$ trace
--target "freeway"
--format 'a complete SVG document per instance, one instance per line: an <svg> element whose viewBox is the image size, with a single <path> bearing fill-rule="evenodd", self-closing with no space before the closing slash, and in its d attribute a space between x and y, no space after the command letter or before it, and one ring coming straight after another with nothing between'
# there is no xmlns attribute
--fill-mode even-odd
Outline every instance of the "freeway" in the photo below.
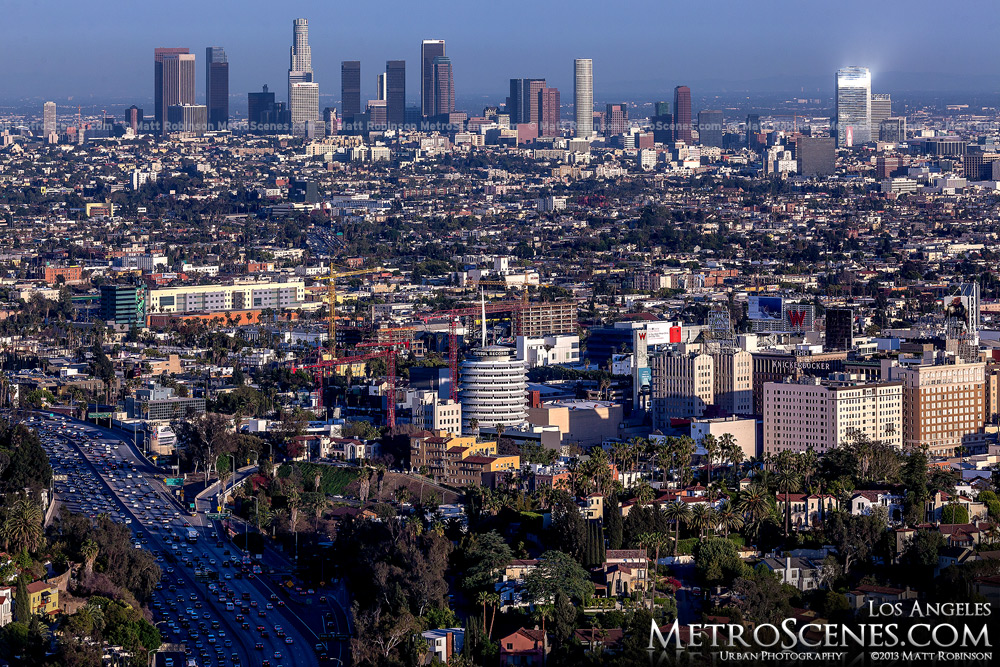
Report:
<svg viewBox="0 0 1000 667"><path fill-rule="evenodd" d="M201 667L312 665L319 663L317 635L299 619L296 612L283 604L271 586L251 573L246 556L224 541L213 523L203 516L185 517L167 489L152 475L156 472L127 441L111 430L57 416L35 416L30 422L39 432L43 445L58 465L57 474L67 474L64 484L78 484L94 495L82 509L101 508L114 520L130 524L137 547L152 550L163 570L163 579L151 602L161 631L169 641L183 642ZM71 507L77 502L76 486L55 489Z"/></svg>

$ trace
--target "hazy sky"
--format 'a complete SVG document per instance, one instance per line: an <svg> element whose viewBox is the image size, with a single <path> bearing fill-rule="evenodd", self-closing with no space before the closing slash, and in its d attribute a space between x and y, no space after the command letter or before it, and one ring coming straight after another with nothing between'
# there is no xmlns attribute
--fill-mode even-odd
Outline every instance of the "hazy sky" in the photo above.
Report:
<svg viewBox="0 0 1000 667"><path fill-rule="evenodd" d="M993 91L1000 89L996 54L996 1L969 0L953 3L925 0L672 0L617 2L612 0L398 1L163 0L155 3L118 0L12 2L0 0L0 100L33 99L135 98L137 102L152 98L153 48L159 46L187 46L198 56L198 97L203 98L205 46L224 46L230 60L230 92L241 97L265 83L283 100L293 17L309 18L314 71L326 104L340 96L340 60L362 60L363 99L374 97L375 77L388 58L408 61L407 98L419 100L419 43L422 38L445 38L460 101L476 95L502 103L510 77L544 77L572 101L572 58L593 57L595 97L666 94L675 84L691 84L695 94L750 89L766 92L803 90L816 96L832 94L833 71L848 63L872 68L875 90L938 90Z"/></svg>

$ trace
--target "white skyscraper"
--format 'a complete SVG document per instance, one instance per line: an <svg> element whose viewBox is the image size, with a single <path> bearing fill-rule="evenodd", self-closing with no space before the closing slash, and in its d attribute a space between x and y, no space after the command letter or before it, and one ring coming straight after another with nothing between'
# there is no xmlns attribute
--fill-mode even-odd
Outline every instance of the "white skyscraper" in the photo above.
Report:
<svg viewBox="0 0 1000 667"><path fill-rule="evenodd" d="M574 99L576 128L575 137L590 137L593 133L593 84L592 59L574 59Z"/></svg>
<svg viewBox="0 0 1000 667"><path fill-rule="evenodd" d="M836 123L838 147L847 147L868 143L872 138L871 115L871 76L868 68L851 66L838 70L836 77Z"/></svg>
<svg viewBox="0 0 1000 667"><path fill-rule="evenodd" d="M46 138L51 134L57 132L56 105L55 102L49 101L44 103L43 108L43 134Z"/></svg>
<svg viewBox="0 0 1000 667"><path fill-rule="evenodd" d="M293 20L293 44L290 49L290 64L288 74L288 104L292 133L300 136L306 134L306 125L311 123L314 132L323 125L320 121L318 84L313 82L313 72L311 62L311 49L308 43L308 20L303 18Z"/></svg>

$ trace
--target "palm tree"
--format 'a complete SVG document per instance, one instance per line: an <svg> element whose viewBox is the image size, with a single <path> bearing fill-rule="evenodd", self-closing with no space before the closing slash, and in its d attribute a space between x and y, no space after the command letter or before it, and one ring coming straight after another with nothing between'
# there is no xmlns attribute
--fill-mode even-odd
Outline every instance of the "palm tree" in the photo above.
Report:
<svg viewBox="0 0 1000 667"><path fill-rule="evenodd" d="M743 513L746 522L754 533L759 535L760 526L770 512L769 494L766 487L754 482L742 494L738 508Z"/></svg>
<svg viewBox="0 0 1000 667"><path fill-rule="evenodd" d="M812 476L817 472L819 465L819 457L811 446L798 457L799 468L804 480L805 487L808 487Z"/></svg>
<svg viewBox="0 0 1000 667"><path fill-rule="evenodd" d="M741 465L745 457L742 448L738 445L734 435L731 433L724 433L721 437L719 441L721 452L723 459L729 461L732 467L734 478L739 479L736 476Z"/></svg>
<svg viewBox="0 0 1000 667"><path fill-rule="evenodd" d="M640 484L636 492L636 498L640 506L646 506L655 496L655 492L646 480L643 480Z"/></svg>
<svg viewBox="0 0 1000 667"><path fill-rule="evenodd" d="M652 565L647 570L650 586L650 609L655 605L655 591L657 579L657 571L660 549L665 548L667 543L670 539L669 536L659 532L644 533L640 541L645 544L647 549L651 548L655 551Z"/></svg>
<svg viewBox="0 0 1000 667"><path fill-rule="evenodd" d="M480 591L477 595L477 604L481 604L483 611L483 634L486 634L487 630L486 625L486 605L490 602L491 596L490 592L484 591Z"/></svg>
<svg viewBox="0 0 1000 667"><path fill-rule="evenodd" d="M88 538L81 547L81 554L84 558L85 562L85 579L89 579L93 573L93 567L99 552L98 544L94 541Z"/></svg>
<svg viewBox="0 0 1000 667"><path fill-rule="evenodd" d="M693 507L690 520L692 527L699 531L699 539L703 539L706 530L714 528L716 522L715 511L706 503L699 503Z"/></svg>
<svg viewBox="0 0 1000 667"><path fill-rule="evenodd" d="M675 527L675 536L673 546L673 556L677 555L679 540L679 530L681 522L688 522L691 517L691 511L690 506L682 501L678 500L666 505L664 510L666 518L673 522Z"/></svg>
<svg viewBox="0 0 1000 667"><path fill-rule="evenodd" d="M671 464L673 460L673 452L671 444L663 444L658 447L655 456L656 464L661 467L662 473L662 479L661 488L666 488L668 483L668 475L671 469Z"/></svg>
<svg viewBox="0 0 1000 667"><path fill-rule="evenodd" d="M7 509L2 528L3 537L7 551L21 552L25 550L32 551L37 549L42 539L43 533L42 523L43 517L40 507L33 501L27 498L18 498Z"/></svg>
<svg viewBox="0 0 1000 667"><path fill-rule="evenodd" d="M499 594L493 593L488 595L488 603L491 607L491 617L489 629L487 636L491 641L491 637L497 609L500 603L500 598Z"/></svg>
<svg viewBox="0 0 1000 667"><path fill-rule="evenodd" d="M778 490L784 494L785 516L785 523L784 532L786 539L789 534L789 528L791 508L791 502L789 494L799 489L799 477L797 473L789 467L781 467L776 474L776 479Z"/></svg>
<svg viewBox="0 0 1000 667"><path fill-rule="evenodd" d="M702 440L702 446L705 450L708 464L707 478L707 482L706 486L711 484L711 478L713 462L719 454L719 443L713 434L706 434Z"/></svg>
<svg viewBox="0 0 1000 667"><path fill-rule="evenodd" d="M735 507L731 501L727 499L722 502L717 510L717 524L723 531L727 538L730 532L737 531L743 526L744 522L743 517Z"/></svg>

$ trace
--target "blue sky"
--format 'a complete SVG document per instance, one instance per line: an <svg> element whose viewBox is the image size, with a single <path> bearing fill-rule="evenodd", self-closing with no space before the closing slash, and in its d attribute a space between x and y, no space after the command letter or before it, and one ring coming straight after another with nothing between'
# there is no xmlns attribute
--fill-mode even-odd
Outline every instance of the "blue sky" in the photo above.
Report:
<svg viewBox="0 0 1000 667"><path fill-rule="evenodd" d="M830 95L835 68L852 63L872 68L875 89L910 88L929 80L929 88L996 92L1000 87L995 51L996 5L986 0L945 3L922 0L798 0L668 0L616 3L610 0L480 2L476 0L417 2L383 0L376 2L219 0L139 2L119 0L13 2L0 0L0 99L135 97L139 100L152 97L152 51L155 46L186 46L198 55L198 91L203 94L204 47L222 45L230 57L231 93L242 95L267 83L283 100L293 17L309 18L314 69L323 93L339 100L340 60L361 59L363 98L374 97L375 77L388 58L408 61L408 99L418 100L419 44L422 38L444 38L454 65L456 89L461 99L476 95L501 103L510 77L544 77L571 96L573 57L594 58L595 97L657 94L683 82L700 91L777 90Z"/></svg>

